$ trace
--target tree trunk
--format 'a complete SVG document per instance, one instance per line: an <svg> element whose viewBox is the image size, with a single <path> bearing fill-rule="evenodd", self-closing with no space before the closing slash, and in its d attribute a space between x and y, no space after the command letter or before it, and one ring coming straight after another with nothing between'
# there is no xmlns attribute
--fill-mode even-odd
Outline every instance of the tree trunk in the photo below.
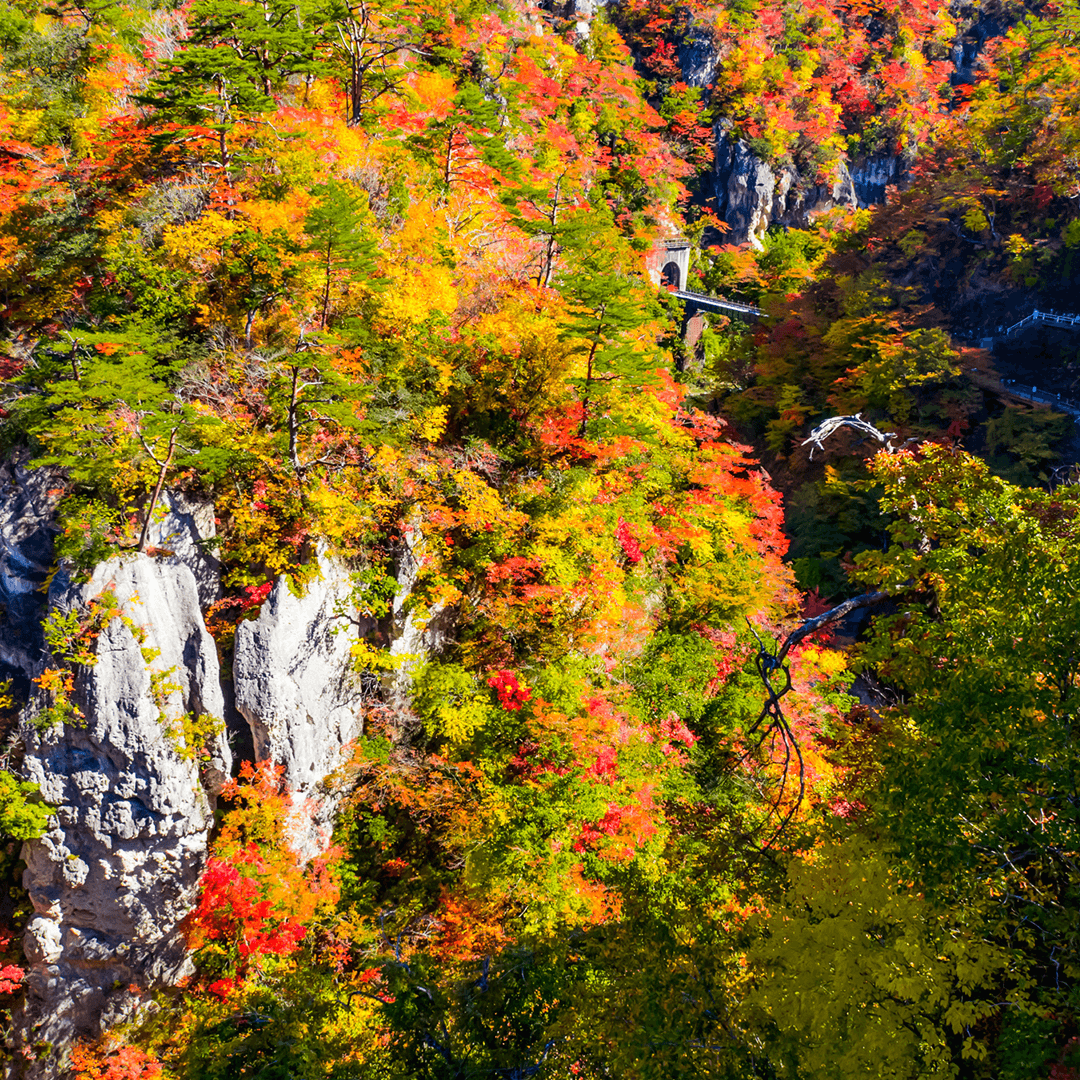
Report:
<svg viewBox="0 0 1080 1080"><path fill-rule="evenodd" d="M329 239L327 245L325 268L325 281L321 320L321 328L325 331L327 324L330 287L331 267L331 255L332 245Z"/></svg>
<svg viewBox="0 0 1080 1080"><path fill-rule="evenodd" d="M140 553L145 551L151 519L162 490L166 476L174 454L179 428L173 428L170 437L166 456L163 460L154 459L159 466L157 479L146 510L137 549Z"/></svg>
<svg viewBox="0 0 1080 1080"><path fill-rule="evenodd" d="M594 338L588 358L585 386L582 404L582 416L579 431L579 438L585 437L589 413L591 382L592 378L593 362L598 345L598 338Z"/></svg>
<svg viewBox="0 0 1080 1080"><path fill-rule="evenodd" d="M292 366L288 420L289 459L298 477L303 471L298 454L299 423L298 408L298 387L300 375L300 366L298 364Z"/></svg>

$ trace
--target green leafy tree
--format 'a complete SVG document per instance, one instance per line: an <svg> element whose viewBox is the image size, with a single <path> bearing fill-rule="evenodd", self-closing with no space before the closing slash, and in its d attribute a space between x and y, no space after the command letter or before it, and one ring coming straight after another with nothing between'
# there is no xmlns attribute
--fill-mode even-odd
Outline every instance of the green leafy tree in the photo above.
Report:
<svg viewBox="0 0 1080 1080"><path fill-rule="evenodd" d="M77 540L67 554L79 557L80 535L89 537L96 532L90 520L103 523L116 540L121 539L123 515L136 515L141 522L136 543L139 550L145 549L151 518L167 478L178 468L199 463L199 432L217 421L177 397L174 388L178 376L177 365L154 357L154 345L135 334L71 333L65 343L38 351L37 360L14 381L16 395L10 402L11 421L27 435L38 451L34 464L64 468L75 499L66 500L68 511L75 511L77 520L68 523Z"/></svg>
<svg viewBox="0 0 1080 1080"><path fill-rule="evenodd" d="M547 179L533 182L523 180L506 187L499 198L509 211L514 224L526 234L540 242L536 283L538 287L549 287L558 266L558 258L564 250L583 250L591 233L596 227L596 217L580 186L574 182L569 170L563 170L552 182Z"/></svg>
<svg viewBox="0 0 1080 1080"><path fill-rule="evenodd" d="M324 279L320 317L321 327L326 330L330 308L331 287L335 277L344 276L348 279L362 279L369 283L376 265L377 244L367 229L368 203L367 194L335 180L331 180L312 191L320 200L309 212L305 221L305 231L310 239L310 250L318 254Z"/></svg>
<svg viewBox="0 0 1080 1080"><path fill-rule="evenodd" d="M275 97L290 75L314 69L317 31L310 23L311 13L300 0L197 0L189 16L190 35L181 50L168 62L166 69L154 79L139 100L154 109L172 128L163 133L163 141L196 138L204 131L216 139L219 166L226 169L232 157L227 136L234 125L241 120L253 121L276 108Z"/></svg>
<svg viewBox="0 0 1080 1080"><path fill-rule="evenodd" d="M286 294L299 271L297 257L301 246L285 230L279 228L267 233L251 228L244 228L229 238L222 251L222 267L225 272L210 288L228 310L242 312L244 319L244 347L249 350L253 349L255 319Z"/></svg>
<svg viewBox="0 0 1080 1080"><path fill-rule="evenodd" d="M319 47L320 57L329 70L339 77L346 90L347 116L350 124L360 124L380 99L401 89L411 66L405 58L419 53L424 28L421 12L408 4L373 3L368 0L324 0L318 15L323 27Z"/></svg>
<svg viewBox="0 0 1080 1080"><path fill-rule="evenodd" d="M480 188L487 184L486 171L493 169L513 174L518 168L516 158L506 150L498 104L487 97L475 83L467 82L455 95L445 116L426 125L422 134L411 136L408 140L419 158L430 162L446 189L458 183Z"/></svg>
<svg viewBox="0 0 1080 1080"><path fill-rule="evenodd" d="M587 249L587 253L571 261L559 284L568 305L568 314L562 322L562 336L577 349L584 369L577 382L581 405L579 437L584 438L591 422L596 428L603 414L603 403L616 383L624 393L641 382L649 365L651 351L632 339L632 333L661 315L659 304L646 284L626 269L630 253L596 245ZM599 232L605 223L604 215L595 215L594 224Z"/></svg>
<svg viewBox="0 0 1080 1080"><path fill-rule="evenodd" d="M901 596L896 614L878 621L864 658L903 702L887 713L893 735L881 753L882 780L874 793L876 827L894 843L902 869L939 909L950 909L956 926L981 926L985 942L1010 949L1013 968L998 992L1007 1014L1049 1009L1066 1025L1076 1006L1071 987L1080 973L1073 945L1080 930L1080 899L1078 765L1073 743L1080 700L1080 594L1077 589L1080 489L1066 488L1053 492L1018 488L994 476L978 458L928 445L920 451L878 455L872 473L884 487L883 508L895 517L888 552L866 552L858 558L860 579Z"/></svg>

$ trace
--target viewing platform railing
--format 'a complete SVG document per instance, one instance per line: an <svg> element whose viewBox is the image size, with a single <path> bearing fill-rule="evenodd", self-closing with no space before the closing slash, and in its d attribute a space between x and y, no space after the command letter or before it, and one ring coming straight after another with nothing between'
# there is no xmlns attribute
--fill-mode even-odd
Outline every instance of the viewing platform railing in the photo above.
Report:
<svg viewBox="0 0 1080 1080"><path fill-rule="evenodd" d="M1005 336L1009 335L1016 331L1039 322L1069 329L1080 329L1080 315L1064 313L1044 312L1035 309L1031 314L1005 330Z"/></svg>

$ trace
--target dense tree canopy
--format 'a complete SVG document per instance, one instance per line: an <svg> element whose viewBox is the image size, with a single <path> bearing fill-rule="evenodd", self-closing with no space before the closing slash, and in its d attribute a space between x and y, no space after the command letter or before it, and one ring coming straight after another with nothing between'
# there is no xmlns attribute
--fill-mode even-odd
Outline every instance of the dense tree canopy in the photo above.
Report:
<svg viewBox="0 0 1080 1080"><path fill-rule="evenodd" d="M21 0L0 10L0 293L3 448L58 471L59 559L77 574L114 552L145 547L165 487L214 501L226 595L206 615L227 665L238 620L255 614L279 574L302 591L325 547L355 570L355 602L374 624L388 615L404 546L417 557L409 614L452 621L448 646L405 672L375 631L357 649L357 677L407 682L406 705L372 707L345 778L349 789L328 853L305 864L289 844L290 795L274 762L247 762L223 790L221 824L186 931L196 973L129 1026L69 1055L75 1077L495 1077L1069 1078L1078 1075L1077 668L1077 488L1048 486L1063 418L995 397L989 355L957 341L976 321L974 293L1032 296L1076 282L1079 17L1073 4L1005 5L972 83L950 76L950 46L973 20L936 0L853 4L623 0L583 24L519 0L226 0L45 6ZM874 155L899 161L909 181L875 209L824 214L808 229L769 232L760 251L727 245L707 197L715 125L769 163L829 186L842 168ZM682 309L644 270L653 243L685 231L698 243L690 286L761 304L767 316L753 328L714 318L693 347L681 341ZM49 816L29 787L0 771L7 863ZM831 413L859 413L895 434L883 450L839 435L811 462L807 429ZM836 600L874 591L873 620L788 636ZM707 87L689 86L680 57L705 40L717 65ZM38 687L61 701L67 668L48 671ZM0 992L16 992L21 970L0 968Z"/></svg>

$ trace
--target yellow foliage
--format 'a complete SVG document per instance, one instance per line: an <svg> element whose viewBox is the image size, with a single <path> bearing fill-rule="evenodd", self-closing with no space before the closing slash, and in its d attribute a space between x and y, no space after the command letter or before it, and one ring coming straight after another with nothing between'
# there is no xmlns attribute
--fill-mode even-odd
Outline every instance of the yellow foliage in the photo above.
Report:
<svg viewBox="0 0 1080 1080"><path fill-rule="evenodd" d="M302 235L304 218L313 200L309 192L294 188L289 192L288 196L279 200L259 199L241 202L238 208L259 232L269 234L280 228L295 240Z"/></svg>
<svg viewBox="0 0 1080 1080"><path fill-rule="evenodd" d="M220 248L225 241L245 228L245 223L238 220L231 221L215 211L208 211L195 221L168 227L163 234L162 245L165 252L174 262L190 262L198 269L207 269L216 264L220 255Z"/></svg>
<svg viewBox="0 0 1080 1080"><path fill-rule="evenodd" d="M322 482L315 485L308 493L307 500L310 511L318 522L319 532L333 543L346 543L355 533L364 516L355 492L343 487L332 486L328 483Z"/></svg>
<svg viewBox="0 0 1080 1080"><path fill-rule="evenodd" d="M831 679L847 669L846 658L842 652L832 649L809 646L801 652L800 657L802 661L811 665L826 679Z"/></svg>
<svg viewBox="0 0 1080 1080"><path fill-rule="evenodd" d="M528 521L527 515L507 508L502 502L498 493L476 474L467 470L461 470L454 473L454 481L463 506L457 517L461 525L473 531L486 531L497 525L501 529L520 530Z"/></svg>
<svg viewBox="0 0 1080 1080"><path fill-rule="evenodd" d="M419 74L412 81L411 90L417 102L423 109L433 111L440 115L449 111L449 104L457 91L456 83L452 77L440 70L431 70Z"/></svg>
<svg viewBox="0 0 1080 1080"><path fill-rule="evenodd" d="M324 80L314 80L305 88L304 95L307 109L332 117L339 106L336 100L339 91L334 85Z"/></svg>
<svg viewBox="0 0 1080 1080"><path fill-rule="evenodd" d="M413 425L413 431L417 438L431 442L435 442L441 437L445 430L448 416L448 407L444 405L438 405L423 411L414 418Z"/></svg>
<svg viewBox="0 0 1080 1080"><path fill-rule="evenodd" d="M328 151L336 156L336 169L340 172L347 171L353 174L366 170L378 168L381 161L380 144L376 142L360 127L350 127L342 123L336 127L333 135L334 151Z"/></svg>
<svg viewBox="0 0 1080 1080"><path fill-rule="evenodd" d="M20 142L30 143L34 142L36 134L40 128L42 119L44 115L44 110L36 109L21 109L8 115L11 117L10 124L10 132L13 139Z"/></svg>
<svg viewBox="0 0 1080 1080"><path fill-rule="evenodd" d="M19 246L17 240L11 236L0 236L0 272L6 271L13 268L17 259L19 252Z"/></svg>
<svg viewBox="0 0 1080 1080"><path fill-rule="evenodd" d="M457 295L451 271L447 267L436 265L417 267L396 265L389 268L386 275L391 284L380 301L380 320L388 333L417 326L435 315L449 316L457 307Z"/></svg>
<svg viewBox="0 0 1080 1080"><path fill-rule="evenodd" d="M351 646L350 651L356 669L370 671L389 670L400 665L401 658L392 656L387 650L374 647L367 641L360 639Z"/></svg>

